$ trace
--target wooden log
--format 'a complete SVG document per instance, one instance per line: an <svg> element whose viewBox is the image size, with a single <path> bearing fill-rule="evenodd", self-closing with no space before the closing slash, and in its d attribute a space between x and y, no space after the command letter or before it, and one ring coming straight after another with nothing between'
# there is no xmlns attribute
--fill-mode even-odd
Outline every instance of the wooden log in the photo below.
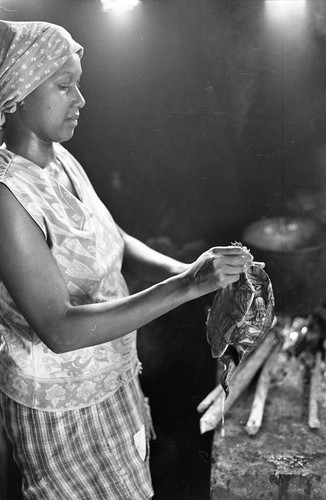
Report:
<svg viewBox="0 0 326 500"><path fill-rule="evenodd" d="M248 358L243 361L235 371L230 382L230 392L228 397L225 402L224 414L226 414L229 409L237 399L243 391L249 384L254 376L270 354L277 342L277 337L274 331L271 330L262 343L258 346L256 350L252 352ZM200 419L200 430L201 434L213 430L221 420L223 416L223 403L225 396L223 389L221 392L216 391L217 395L212 403ZM202 408L202 403L198 406Z"/></svg>
<svg viewBox="0 0 326 500"><path fill-rule="evenodd" d="M197 407L197 409L198 413L202 413L219 397L224 393L222 386L219 383L201 402Z"/></svg>
<svg viewBox="0 0 326 500"><path fill-rule="evenodd" d="M321 366L321 353L322 352L318 351L315 356L315 362L314 367L311 372L310 384L309 403L309 413L308 424L311 429L316 429L320 428L321 424L318 415L318 403L321 390L322 373Z"/></svg>
<svg viewBox="0 0 326 500"><path fill-rule="evenodd" d="M275 347L269 358L263 366L257 382L254 398L249 417L246 426L246 430L248 434L252 436L256 434L259 430L261 426L264 412L265 403L267 398L272 374L275 369L277 365L277 361L281 345L279 344L275 346Z"/></svg>

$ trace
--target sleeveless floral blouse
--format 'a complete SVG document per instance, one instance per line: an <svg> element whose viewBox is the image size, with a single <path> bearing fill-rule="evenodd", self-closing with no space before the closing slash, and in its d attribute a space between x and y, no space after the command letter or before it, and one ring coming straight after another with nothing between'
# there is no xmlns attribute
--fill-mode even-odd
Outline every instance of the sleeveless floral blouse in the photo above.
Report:
<svg viewBox="0 0 326 500"><path fill-rule="evenodd" d="M95 192L83 169L70 153L57 143L55 147L57 157L71 180L78 197L74 196L53 178L47 168L43 169L23 157L17 156L4 148L0 149L0 182L6 185L41 229L61 271L69 291L72 305L99 303L128 295L128 289L121 272L124 245L123 240L110 214ZM26 321L0 279L0 332L1 336L0 359L0 389L9 397L26 406L47 411L57 411L81 408L104 400L138 374L140 367L136 350L136 331L107 343L62 354L55 354L41 341Z"/></svg>

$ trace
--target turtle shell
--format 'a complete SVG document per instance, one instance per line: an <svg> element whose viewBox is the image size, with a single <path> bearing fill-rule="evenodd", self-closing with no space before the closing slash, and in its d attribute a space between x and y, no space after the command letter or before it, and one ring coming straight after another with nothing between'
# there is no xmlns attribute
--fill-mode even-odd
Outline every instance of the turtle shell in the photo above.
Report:
<svg viewBox="0 0 326 500"><path fill-rule="evenodd" d="M239 281L217 291L207 317L207 339L211 347L213 357L219 358L224 365L224 371L221 377L221 384L227 397L229 393L229 383L233 370L248 354L254 350L265 337L271 326L274 318L275 301L271 282L267 274L260 266L254 264L249 266L247 272L241 274Z"/></svg>

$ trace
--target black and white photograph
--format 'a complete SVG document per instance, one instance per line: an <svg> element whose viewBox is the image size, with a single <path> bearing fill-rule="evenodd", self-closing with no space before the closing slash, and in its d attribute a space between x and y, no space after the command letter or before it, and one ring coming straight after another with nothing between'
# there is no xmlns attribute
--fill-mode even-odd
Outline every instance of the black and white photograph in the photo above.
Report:
<svg viewBox="0 0 326 500"><path fill-rule="evenodd" d="M0 0L0 500L326 500L326 0Z"/></svg>

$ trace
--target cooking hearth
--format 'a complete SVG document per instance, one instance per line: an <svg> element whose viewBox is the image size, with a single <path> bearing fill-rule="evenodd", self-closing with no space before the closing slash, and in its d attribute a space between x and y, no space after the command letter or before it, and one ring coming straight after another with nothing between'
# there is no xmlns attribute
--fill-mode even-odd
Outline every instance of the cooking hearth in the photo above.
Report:
<svg viewBox="0 0 326 500"><path fill-rule="evenodd" d="M310 315L292 317L285 314L278 315L273 326L264 341L236 370L230 384L230 395L225 404L225 420L223 424L223 396L219 386L200 403L199 410L203 413L200 422L201 432L214 431L211 471L211 500L254 500L264 498L291 500L315 499L322 500L326 499L326 382L325 359L326 335L326 313L321 308ZM217 381L221 372L221 366L217 365Z"/></svg>

